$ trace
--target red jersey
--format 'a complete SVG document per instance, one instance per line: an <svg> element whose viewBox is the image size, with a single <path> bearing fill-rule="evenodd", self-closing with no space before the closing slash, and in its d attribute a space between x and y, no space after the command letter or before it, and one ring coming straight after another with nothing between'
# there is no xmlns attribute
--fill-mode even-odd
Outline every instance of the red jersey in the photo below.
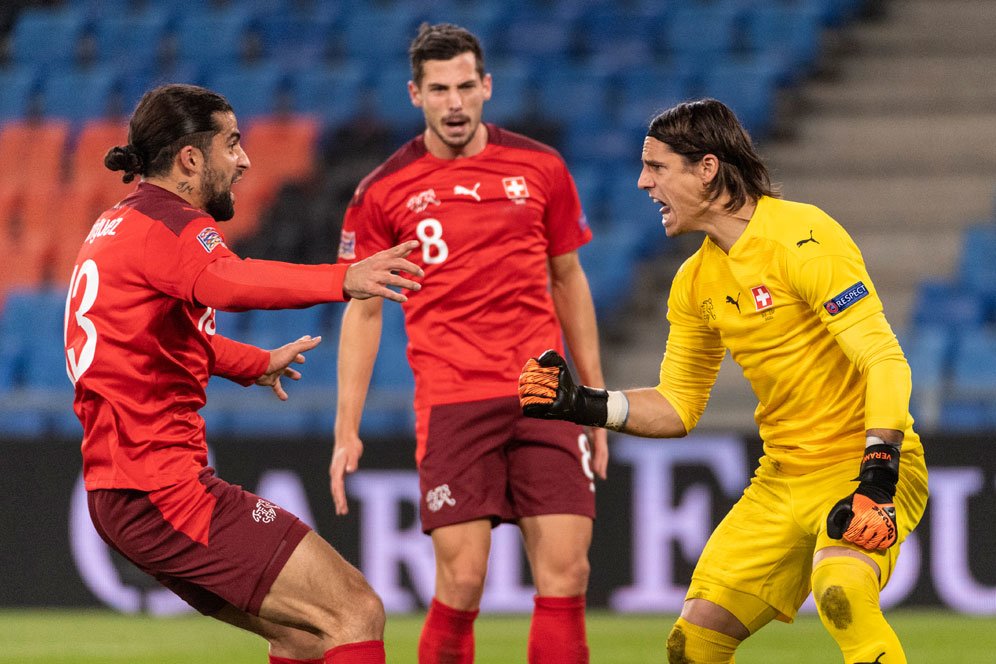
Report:
<svg viewBox="0 0 996 664"><path fill-rule="evenodd" d="M82 447L86 489L125 488L152 491L196 475L208 463L203 420L197 412L205 403L205 388L211 375L219 375L249 385L267 370L269 352L216 335L214 309L197 302L194 295L196 280L211 273L197 292L216 293L228 286L223 301L234 309L273 305L276 278L288 275L290 284L304 267L310 277L343 273L339 266L294 266L264 261L253 262L253 275L266 274L258 287L247 276L246 264L228 249L216 221L171 192L144 182L137 190L98 219L81 247L73 272L66 304L65 341L68 373L75 386L74 409L85 430ZM286 306L301 306L342 298L342 276L336 285ZM238 270L241 281L229 283L223 276Z"/></svg>
<svg viewBox="0 0 996 664"><path fill-rule="evenodd" d="M591 237L573 181L560 155L548 146L489 124L487 147L475 156L450 160L436 158L427 151L422 136L410 141L360 183L345 216L339 251L339 262L354 262L405 240L418 239L422 245L407 258L423 268L422 289L411 293L403 305L409 341L407 355L415 376L415 408L517 394L517 378L526 359L548 348L563 349L562 335L549 290L548 259L583 246Z"/></svg>

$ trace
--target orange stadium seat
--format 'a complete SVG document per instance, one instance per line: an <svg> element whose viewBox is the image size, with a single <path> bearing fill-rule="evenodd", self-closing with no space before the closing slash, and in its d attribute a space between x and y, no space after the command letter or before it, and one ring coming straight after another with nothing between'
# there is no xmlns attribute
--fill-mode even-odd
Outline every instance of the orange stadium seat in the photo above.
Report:
<svg viewBox="0 0 996 664"><path fill-rule="evenodd" d="M51 216L52 205L64 192L60 191L60 181L64 160L64 151L69 134L69 124L61 121L19 121L6 124L0 130L0 162L8 166L0 186L0 247L10 258L0 271L0 290L5 291L14 286L35 285L46 279L47 262L51 257L51 241L58 221Z"/></svg>
<svg viewBox="0 0 996 664"><path fill-rule="evenodd" d="M252 165L244 179L235 186L236 206L236 216L230 221L225 223L223 230L226 238L230 243L256 232L262 212L275 198L281 185L287 182L304 180L314 174L320 123L316 118L305 116L292 116L284 118L259 118L247 123L244 133L243 144Z"/></svg>
<svg viewBox="0 0 996 664"><path fill-rule="evenodd" d="M70 168L63 198L58 204L58 232L53 233L55 244L52 257L54 263L52 271L56 274L69 274L81 243L100 214L130 193L136 185L135 181L129 184L122 183L120 172L112 172L103 166L104 155L110 148L127 142L127 124L123 121L107 119L87 122L81 129L70 159Z"/></svg>
<svg viewBox="0 0 996 664"><path fill-rule="evenodd" d="M58 120L44 121L17 121L4 124L0 130L0 163L5 164L4 186L48 184L57 183L61 177L65 150L69 134L69 123Z"/></svg>

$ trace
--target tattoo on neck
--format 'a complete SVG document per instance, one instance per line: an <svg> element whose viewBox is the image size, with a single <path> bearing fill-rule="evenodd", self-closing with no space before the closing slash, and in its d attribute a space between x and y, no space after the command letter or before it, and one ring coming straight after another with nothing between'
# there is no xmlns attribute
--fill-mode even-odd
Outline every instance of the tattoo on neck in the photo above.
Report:
<svg viewBox="0 0 996 664"><path fill-rule="evenodd" d="M186 181L182 181L177 184L177 190L181 193L186 193L188 194L194 191L193 187Z"/></svg>

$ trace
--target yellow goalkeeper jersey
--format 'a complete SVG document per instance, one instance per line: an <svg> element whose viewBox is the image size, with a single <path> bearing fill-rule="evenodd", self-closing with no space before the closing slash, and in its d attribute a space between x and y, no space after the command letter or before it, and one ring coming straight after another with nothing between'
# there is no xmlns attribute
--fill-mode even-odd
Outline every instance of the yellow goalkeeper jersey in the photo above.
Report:
<svg viewBox="0 0 996 664"><path fill-rule="evenodd" d="M768 456L785 473L800 474L850 458L859 461L867 427L905 430L904 450L919 445L908 409L910 385L908 365L882 312L882 306L858 248L839 224L815 206L762 196L744 232L727 254L708 238L675 275L668 303L669 335L657 389L674 406L689 432L703 412L726 349L742 369L759 402L754 416ZM865 403L868 367L879 363L891 367L884 388L873 390L872 403Z"/></svg>

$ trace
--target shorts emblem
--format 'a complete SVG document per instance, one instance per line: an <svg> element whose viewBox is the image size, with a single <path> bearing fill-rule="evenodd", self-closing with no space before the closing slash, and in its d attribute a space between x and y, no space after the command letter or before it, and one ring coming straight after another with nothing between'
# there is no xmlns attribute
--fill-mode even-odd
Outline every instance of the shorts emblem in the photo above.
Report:
<svg viewBox="0 0 996 664"><path fill-rule="evenodd" d="M426 501L428 509L432 512L438 512L444 505L455 506L457 502L452 497L448 484L442 484L426 493Z"/></svg>

